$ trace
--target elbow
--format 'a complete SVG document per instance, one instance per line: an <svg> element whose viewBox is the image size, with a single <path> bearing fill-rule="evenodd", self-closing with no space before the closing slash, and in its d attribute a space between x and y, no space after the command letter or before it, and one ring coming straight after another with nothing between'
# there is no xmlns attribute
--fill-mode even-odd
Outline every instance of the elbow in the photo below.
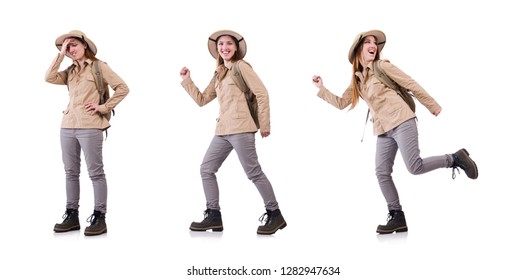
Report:
<svg viewBox="0 0 526 280"><path fill-rule="evenodd" d="M120 85L116 88L120 91L125 95L127 95L129 92L130 91L128 86L126 85L128 84L124 84L124 83Z"/></svg>

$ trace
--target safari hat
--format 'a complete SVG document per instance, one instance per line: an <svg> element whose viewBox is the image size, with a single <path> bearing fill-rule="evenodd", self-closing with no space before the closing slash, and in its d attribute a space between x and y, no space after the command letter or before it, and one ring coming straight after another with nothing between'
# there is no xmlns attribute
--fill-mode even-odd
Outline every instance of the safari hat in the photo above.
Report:
<svg viewBox="0 0 526 280"><path fill-rule="evenodd" d="M357 35L350 49L348 57L351 64L352 64L354 59L356 55L357 49L359 45L363 40L366 37L371 35L375 37L377 41L378 48L377 52L380 53L385 45L386 41L386 37L384 33L382 31L378 30L369 30L371 31L363 32Z"/></svg>
<svg viewBox="0 0 526 280"><path fill-rule="evenodd" d="M217 42L218 38L224 35L228 35L234 38L238 41L239 44L237 52L239 52L240 58L242 58L246 55L247 47L246 42L242 36L236 32L229 30L220 30L215 32L209 37L208 42L208 47L209 51L213 57L217 59L218 55L219 55L217 49Z"/></svg>
<svg viewBox="0 0 526 280"><path fill-rule="evenodd" d="M55 44L60 51L62 46L62 45L65 39L73 37L78 38L84 41L88 44L89 49L95 54L97 53L97 49L95 44L82 32L78 30L73 30L68 33L60 36L55 40Z"/></svg>

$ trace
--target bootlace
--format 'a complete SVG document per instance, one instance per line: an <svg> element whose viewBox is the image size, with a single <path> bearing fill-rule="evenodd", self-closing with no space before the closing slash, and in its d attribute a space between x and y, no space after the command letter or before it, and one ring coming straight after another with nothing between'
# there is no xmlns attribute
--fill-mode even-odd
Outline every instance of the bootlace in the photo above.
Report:
<svg viewBox="0 0 526 280"><path fill-rule="evenodd" d="M268 224L268 223L270 219L270 215L269 217L268 213L264 213L259 219L260 222L263 223Z"/></svg>
<svg viewBox="0 0 526 280"><path fill-rule="evenodd" d="M452 179L455 179L456 177L456 173L460 174L460 171L458 166L453 166L452 169Z"/></svg>
<svg viewBox="0 0 526 280"><path fill-rule="evenodd" d="M93 214L87 218L86 222L90 223L92 225L96 222L98 217L95 215Z"/></svg>
<svg viewBox="0 0 526 280"><path fill-rule="evenodd" d="M69 209L63 214L62 218L65 219L69 218L72 214L73 216L74 211L70 211Z"/></svg>
<svg viewBox="0 0 526 280"><path fill-rule="evenodd" d="M208 217L210 213L210 210L208 209L203 212L204 217L205 221Z"/></svg>
<svg viewBox="0 0 526 280"><path fill-rule="evenodd" d="M388 212L386 220L388 222L394 218L393 214L392 216L390 212L389 214Z"/></svg>

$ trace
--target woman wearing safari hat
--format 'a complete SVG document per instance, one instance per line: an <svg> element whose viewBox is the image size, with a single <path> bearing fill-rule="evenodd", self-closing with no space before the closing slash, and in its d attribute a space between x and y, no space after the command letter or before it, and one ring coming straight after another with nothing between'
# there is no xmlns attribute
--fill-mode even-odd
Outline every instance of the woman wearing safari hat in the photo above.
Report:
<svg viewBox="0 0 526 280"><path fill-rule="evenodd" d="M87 168L94 190L94 213L87 219L90 224L83 233L88 236L103 234L107 232L107 228L105 219L107 206L107 184L104 170L102 149L104 131L110 127L109 121L105 116L128 94L129 90L125 82L105 63L96 58L97 47L82 31L74 30L60 36L55 40L55 44L60 52L54 59L46 73L45 80L50 83L60 85L66 85L69 91L69 103L63 114L60 135L63 162L66 175L66 210L62 223L57 223L54 228L54 232L66 232L80 229L79 216L79 209L80 187L79 181L81 157L81 150L84 155ZM97 64L104 83L114 89L114 94L102 103L100 95L96 85L95 64ZM66 56L72 59L72 64L64 70L59 71L60 66Z"/></svg>
<svg viewBox="0 0 526 280"><path fill-rule="evenodd" d="M452 154L421 158L420 153L415 113L395 90L381 81L387 81L380 76L381 71L394 83L411 91L416 99L434 115L439 116L442 107L413 79L387 60L380 60L380 54L386 42L386 35L380 30L371 30L357 35L350 49L348 58L353 68L353 73L350 86L346 89L341 97L334 95L323 84L322 77L315 75L312 80L315 86L319 88L318 96L340 110L350 105L350 110L356 106L361 97L368 105L373 121L373 132L377 136L376 153L376 175L389 212L387 224L377 226L377 233L382 234L408 231L405 217L394 182L391 175L396 155L399 150L409 173L414 174L422 174L440 168L453 168L453 178L455 178L455 170L462 169L470 179L478 178L477 166L464 148Z"/></svg>
<svg viewBox="0 0 526 280"><path fill-rule="evenodd" d="M271 184L259 164L255 146L255 134L258 130L258 125L262 138L270 136L270 124L269 101L267 90L257 75L248 63L242 60L246 53L247 47L246 42L242 36L236 32L228 30L221 30L212 34L208 39L208 49L217 62L217 67L213 78L203 92L199 90L190 77L190 70L184 66L180 72L182 80L181 85L200 107L206 105L217 97L220 107L220 112L217 120L215 134L203 159L200 170L206 201L206 209L204 213L204 219L200 222L192 222L189 230L198 231L205 231L209 229L222 232L223 228L219 202L219 192L216 173L233 149L234 149L247 176L254 184L262 197L266 211L259 220L265 224L258 226L257 234L274 234L277 230L285 227L286 223L282 215ZM255 96L258 108L257 117L259 123L252 117L244 93L236 83L241 83L230 73L238 71L245 84Z"/></svg>

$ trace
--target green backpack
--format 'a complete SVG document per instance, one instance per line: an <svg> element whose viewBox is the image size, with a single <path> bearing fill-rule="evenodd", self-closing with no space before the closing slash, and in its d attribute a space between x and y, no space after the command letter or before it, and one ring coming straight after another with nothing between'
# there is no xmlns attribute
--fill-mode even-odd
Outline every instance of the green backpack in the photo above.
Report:
<svg viewBox="0 0 526 280"><path fill-rule="evenodd" d="M260 128L258 116L258 106L257 99L252 91L248 87L245 82L239 69L239 64L241 59L233 64L231 72L231 76L234 81L241 91L244 92L248 107L251 115L258 129ZM251 65L247 63L249 66Z"/></svg>

